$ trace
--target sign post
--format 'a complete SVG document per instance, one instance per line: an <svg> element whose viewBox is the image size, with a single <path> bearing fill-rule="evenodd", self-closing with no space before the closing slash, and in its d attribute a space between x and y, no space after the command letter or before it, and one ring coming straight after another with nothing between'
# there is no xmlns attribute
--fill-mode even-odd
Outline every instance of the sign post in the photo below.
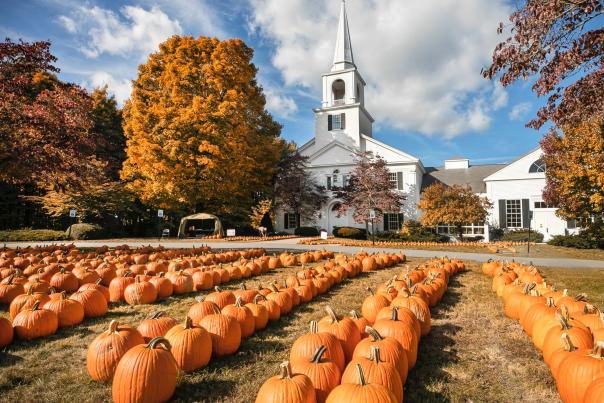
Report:
<svg viewBox="0 0 604 403"><path fill-rule="evenodd" d="M159 234L158 241L161 241L162 236L163 232L161 226L161 222L164 216L164 211L163 209L159 209L157 210L158 224L158 232Z"/></svg>
<svg viewBox="0 0 604 403"><path fill-rule="evenodd" d="M375 229L374 222L376 217L376 213L374 209L371 209L369 213L369 217L371 220L372 239L372 243L375 247Z"/></svg>
<svg viewBox="0 0 604 403"><path fill-rule="evenodd" d="M533 211L529 211L528 214L529 219L528 228L528 234L527 251L527 255L530 254L530 250L531 234L531 223L533 216Z"/></svg>
<svg viewBox="0 0 604 403"><path fill-rule="evenodd" d="M232 237L236 236L236 229L227 229L226 232L227 237Z"/></svg>
<svg viewBox="0 0 604 403"><path fill-rule="evenodd" d="M70 220L70 224L68 232L68 238L72 237L71 236L71 226L75 223L75 219L77 215L77 210L75 209L70 209L69 214Z"/></svg>

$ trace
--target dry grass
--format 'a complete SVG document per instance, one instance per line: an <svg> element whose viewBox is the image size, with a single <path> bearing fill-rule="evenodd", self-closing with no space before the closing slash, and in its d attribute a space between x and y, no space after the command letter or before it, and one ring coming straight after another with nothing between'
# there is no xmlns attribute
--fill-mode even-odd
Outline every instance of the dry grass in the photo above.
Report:
<svg viewBox="0 0 604 403"><path fill-rule="evenodd" d="M490 292L490 279L480 273L478 263L468 263L469 270L453 279L443 301L433 312L433 330L421 343L418 364L411 372L405 387L405 400L417 402L436 401L499 401L558 402L553 381L539 354L517 323L504 317L501 302ZM193 297L175 297L157 305L136 308L121 306L113 308L107 317L88 321L76 328L60 330L57 335L29 343L16 342L6 352L0 352L0 401L68 401L91 402L110 401L111 385L91 382L85 368L85 355L88 344L113 318L135 325L148 313L160 309L177 318L183 318L193 301ZM344 282L309 304L299 306L294 312L243 342L239 352L234 356L212 361L208 367L180 378L174 401L252 402L260 385L277 371L278 364L287 358L292 341L307 331L308 321L324 316L324 305L329 304L341 312L358 309L366 294L365 287L383 282L399 269L395 268L366 275ZM592 295L602 294L604 282L596 280L604 271L544 269L544 274L550 279L575 291L585 291ZM297 269L292 267L258 277L250 282L273 280ZM409 264L417 264L422 260L414 259Z"/></svg>

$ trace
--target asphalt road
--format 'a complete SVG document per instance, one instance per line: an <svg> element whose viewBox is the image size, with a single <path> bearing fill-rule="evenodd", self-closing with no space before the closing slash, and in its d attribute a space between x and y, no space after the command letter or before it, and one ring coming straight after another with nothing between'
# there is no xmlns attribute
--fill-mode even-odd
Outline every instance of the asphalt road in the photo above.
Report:
<svg viewBox="0 0 604 403"><path fill-rule="evenodd" d="M360 251L375 252L396 250L391 248L356 247L335 245L298 245L299 237L285 240L249 242L231 242L192 240L179 240L171 239L159 241L155 239L124 239L89 241L77 241L73 243L78 247L96 248L105 245L111 247L127 244L133 247L146 245L157 246L162 245L167 248L187 248L195 246L206 245L216 249L225 249L264 248L268 250L297 250L301 251L322 249L345 253L355 253ZM515 261L526 264L532 263L537 266L546 266L572 268L589 268L604 269L604 260L587 260L567 258L512 257ZM504 255L498 255L478 253L458 252L451 250L438 251L434 250L403 249L404 253L410 257L419 257L426 258L438 256L446 256L467 260L472 260L484 262L490 259L502 259L511 258ZM73 242L12 242L4 244L8 247L22 247L38 245L68 244Z"/></svg>

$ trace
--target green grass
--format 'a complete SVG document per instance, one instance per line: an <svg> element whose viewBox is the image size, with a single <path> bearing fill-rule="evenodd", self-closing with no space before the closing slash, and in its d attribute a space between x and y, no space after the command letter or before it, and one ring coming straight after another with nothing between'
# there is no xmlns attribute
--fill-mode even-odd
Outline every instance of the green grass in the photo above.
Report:
<svg viewBox="0 0 604 403"><path fill-rule="evenodd" d="M16 230L0 231L0 242L36 241L52 241L67 240L66 232L46 229L22 229L20 230Z"/></svg>

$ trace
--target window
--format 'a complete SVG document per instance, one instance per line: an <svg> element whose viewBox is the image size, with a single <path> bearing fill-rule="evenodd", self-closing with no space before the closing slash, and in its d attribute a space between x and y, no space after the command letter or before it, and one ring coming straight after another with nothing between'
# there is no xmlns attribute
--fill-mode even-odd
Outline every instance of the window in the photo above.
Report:
<svg viewBox="0 0 604 403"><path fill-rule="evenodd" d="M345 123L345 115L343 112L342 114L332 115L328 115L328 129L329 131L336 130L341 130L345 129L346 124Z"/></svg>
<svg viewBox="0 0 604 403"><path fill-rule="evenodd" d="M349 185L349 181L350 177L349 175L343 175L343 187L345 187Z"/></svg>
<svg viewBox="0 0 604 403"><path fill-rule="evenodd" d="M546 166L544 162L540 159L539 159L532 164L529 169L529 173L539 173L546 172Z"/></svg>
<svg viewBox="0 0 604 403"><path fill-rule="evenodd" d="M571 219L567 220L567 228L569 229L573 229L577 228L577 223L576 219Z"/></svg>
<svg viewBox="0 0 604 403"><path fill-rule="evenodd" d="M534 204L534 208L537 209L554 208L554 206L548 205L545 202L541 201L536 201Z"/></svg>
<svg viewBox="0 0 604 403"><path fill-rule="evenodd" d="M333 189L332 188L332 178L329 174L326 179L326 188L329 190Z"/></svg>
<svg viewBox="0 0 604 403"><path fill-rule="evenodd" d="M343 105L345 102L345 84L343 80L339 79L333 82L332 86L333 100L333 104L336 105Z"/></svg>
<svg viewBox="0 0 604 403"><path fill-rule="evenodd" d="M522 228L522 213L521 200L506 200L506 228Z"/></svg>
<svg viewBox="0 0 604 403"><path fill-rule="evenodd" d="M300 219L299 218L299 214L293 213L285 213L284 221L284 225L285 229L294 229L298 227Z"/></svg>
<svg viewBox="0 0 604 403"><path fill-rule="evenodd" d="M384 231L396 231L400 230L404 219L403 213L384 213Z"/></svg>
<svg viewBox="0 0 604 403"><path fill-rule="evenodd" d="M391 188L396 189L398 185L397 177L397 173L395 172L390 172L389 175L389 180L391 187Z"/></svg>
<svg viewBox="0 0 604 403"><path fill-rule="evenodd" d="M332 129L335 130L341 130L342 128L342 121L341 114L337 114L339 115L333 115L332 122Z"/></svg>

